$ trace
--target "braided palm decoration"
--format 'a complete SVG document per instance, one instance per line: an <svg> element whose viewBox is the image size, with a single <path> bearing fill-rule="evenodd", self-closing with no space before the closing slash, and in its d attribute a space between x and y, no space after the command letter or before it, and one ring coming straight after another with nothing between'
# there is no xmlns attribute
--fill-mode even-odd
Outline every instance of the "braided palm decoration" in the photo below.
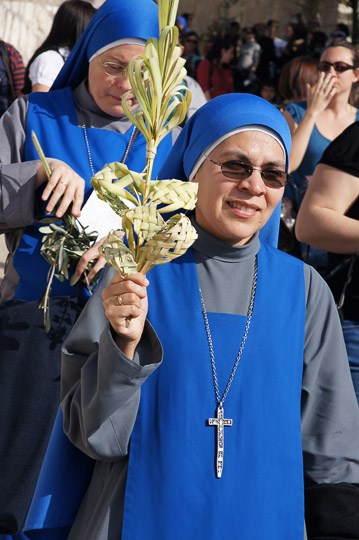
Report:
<svg viewBox="0 0 359 540"><path fill-rule="evenodd" d="M140 107L133 115L126 103L127 94L123 96L122 106L127 116L143 135L146 141L146 166L143 172L130 171L126 165L118 162L110 163L92 177L91 183L98 197L108 203L114 211L122 217L122 228L126 238L126 245L122 235L114 231L110 232L100 249L108 264L113 267L123 276L138 272L146 273L157 264L162 264L182 255L195 240L197 235L188 218L182 213L172 216L167 222L163 219L162 214L179 210L189 210L195 207L197 192L197 184L172 179L159 181L151 179L153 163L159 143L172 129L184 120L192 97L183 82L186 71L184 67L185 60L180 57L182 49L177 45L178 31L175 22L178 5L178 0L158 0L158 6L160 35L159 39L149 38L146 43L145 54L134 58L129 62L128 70L132 93L138 100Z"/></svg>

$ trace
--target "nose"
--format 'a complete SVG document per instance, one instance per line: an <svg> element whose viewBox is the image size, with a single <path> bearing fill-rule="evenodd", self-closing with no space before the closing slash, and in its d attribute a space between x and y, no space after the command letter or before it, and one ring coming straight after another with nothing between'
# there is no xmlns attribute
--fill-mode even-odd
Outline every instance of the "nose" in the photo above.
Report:
<svg viewBox="0 0 359 540"><path fill-rule="evenodd" d="M127 73L125 73L118 77L116 78L115 81L116 86L122 89L124 93L131 90L131 86L129 78Z"/></svg>
<svg viewBox="0 0 359 540"><path fill-rule="evenodd" d="M260 169L253 169L253 170L250 176L244 180L238 182L237 187L240 190L244 190L249 192L254 195L258 196L266 193L267 188L262 178Z"/></svg>

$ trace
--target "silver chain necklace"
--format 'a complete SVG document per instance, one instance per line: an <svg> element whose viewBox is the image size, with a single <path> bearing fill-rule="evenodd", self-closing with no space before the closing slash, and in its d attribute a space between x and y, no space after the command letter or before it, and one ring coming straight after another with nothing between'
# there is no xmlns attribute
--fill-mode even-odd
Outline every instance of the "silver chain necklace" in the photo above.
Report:
<svg viewBox="0 0 359 540"><path fill-rule="evenodd" d="M88 139L87 130L85 123L83 123L82 126L86 146L88 155L89 163L92 175L93 177L95 174L91 153ZM125 152L121 160L121 163L125 163L125 161L128 155L130 149L133 143L134 139L137 134L137 130L136 126L133 126L131 135L128 143L126 147Z"/></svg>
<svg viewBox="0 0 359 540"><path fill-rule="evenodd" d="M223 466L224 442L224 427L232 426L234 420L224 418L224 413L223 404L227 396L232 383L240 361L247 338L251 321L257 284L258 268L257 254L254 263L254 267L252 287L247 316L247 320L240 348L226 386L222 396L220 397L213 345L208 318L206 309L201 289L200 294L204 321L209 348L212 372L216 401L217 405L216 418L208 418L208 425L217 427L217 443L216 466L216 475L218 479L222 476Z"/></svg>

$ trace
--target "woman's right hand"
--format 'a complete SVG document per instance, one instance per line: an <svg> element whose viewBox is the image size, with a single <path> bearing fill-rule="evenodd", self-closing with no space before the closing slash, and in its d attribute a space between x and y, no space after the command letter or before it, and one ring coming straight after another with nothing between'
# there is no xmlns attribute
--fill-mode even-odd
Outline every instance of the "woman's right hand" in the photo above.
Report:
<svg viewBox="0 0 359 540"><path fill-rule="evenodd" d="M138 273L122 278L119 273L116 273L112 280L102 293L104 307L106 316L110 323L115 333L115 341L117 345L127 357L132 359L134 355L136 347L140 341L143 331L148 309L147 288L149 282L144 274Z"/></svg>
<svg viewBox="0 0 359 540"><path fill-rule="evenodd" d="M75 171L64 162L60 160L51 158L47 158L47 162L52 172L42 195L42 200L47 201L46 211L51 214L61 197L61 201L55 213L56 217L61 218L72 202L72 207L71 212L73 216L80 217L81 213L81 208L84 199L85 183L84 179L79 176ZM47 176L41 160L38 165L37 178L37 187L46 182Z"/></svg>
<svg viewBox="0 0 359 540"><path fill-rule="evenodd" d="M321 72L318 80L316 84L312 86L308 84L306 86L307 112L316 117L327 107L336 92L336 88L334 86L337 77L330 72L327 73Z"/></svg>

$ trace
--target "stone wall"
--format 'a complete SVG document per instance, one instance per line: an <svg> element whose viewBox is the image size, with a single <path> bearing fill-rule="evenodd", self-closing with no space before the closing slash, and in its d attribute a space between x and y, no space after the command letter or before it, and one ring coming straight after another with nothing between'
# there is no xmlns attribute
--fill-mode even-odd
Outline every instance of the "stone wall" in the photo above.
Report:
<svg viewBox="0 0 359 540"><path fill-rule="evenodd" d="M16 47L22 55L25 65L36 49L40 45L47 35L51 27L54 14L63 0L0 0L0 38L10 43ZM95 0L91 3L97 7L103 2L100 0Z"/></svg>

